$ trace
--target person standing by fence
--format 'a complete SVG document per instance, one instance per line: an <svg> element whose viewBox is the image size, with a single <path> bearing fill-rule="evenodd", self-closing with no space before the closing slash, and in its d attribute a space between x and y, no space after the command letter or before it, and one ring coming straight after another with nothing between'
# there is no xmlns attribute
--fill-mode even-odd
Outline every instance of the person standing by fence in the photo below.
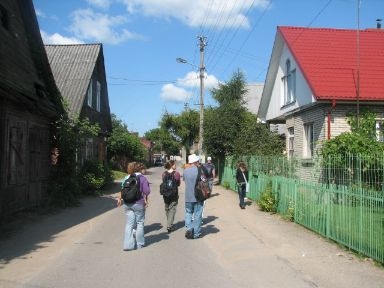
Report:
<svg viewBox="0 0 384 288"><path fill-rule="evenodd" d="M208 183L209 183L210 193L212 193L212 191L214 179L216 177L216 173L215 166L212 162L212 158L210 157L211 156L207 157L207 162L203 164L203 166L205 169L207 173Z"/></svg>
<svg viewBox="0 0 384 288"><path fill-rule="evenodd" d="M246 195L246 188L248 180L248 171L246 165L243 161L238 162L238 167L236 172L236 176L237 186L239 198L239 205L241 209L245 209L245 203L244 199Z"/></svg>

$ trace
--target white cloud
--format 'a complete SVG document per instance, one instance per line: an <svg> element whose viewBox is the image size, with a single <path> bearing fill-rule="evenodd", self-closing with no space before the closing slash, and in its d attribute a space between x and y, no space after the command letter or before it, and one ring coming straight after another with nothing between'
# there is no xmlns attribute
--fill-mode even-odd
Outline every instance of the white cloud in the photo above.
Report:
<svg viewBox="0 0 384 288"><path fill-rule="evenodd" d="M192 93L183 88L178 87L173 84L167 84L162 87L160 96L162 100L174 102L181 103L185 102L192 97Z"/></svg>
<svg viewBox="0 0 384 288"><path fill-rule="evenodd" d="M187 0L119 0L126 5L128 13L140 13L148 16L152 16L167 19L174 18L192 27L198 27L202 24L209 26L218 28L229 27L233 28L242 27L249 28L249 21L246 16L248 11L251 9L262 9L268 7L271 0L244 0L240 1L236 0L214 0L210 1L204 0L197 0L193 1Z"/></svg>
<svg viewBox="0 0 384 288"><path fill-rule="evenodd" d="M187 73L185 77L178 79L177 80L176 84L167 84L163 86L161 92L160 96L163 100L167 101L180 103L187 102L193 95L196 88L200 89L200 80L199 73L193 71L188 73ZM218 86L219 82L215 76L205 74L204 81L204 89L210 89Z"/></svg>
<svg viewBox="0 0 384 288"><path fill-rule="evenodd" d="M109 0L86 0L89 4L97 7L105 9L109 8L110 4L111 6L111 1Z"/></svg>
<svg viewBox="0 0 384 288"><path fill-rule="evenodd" d="M131 32L126 29L117 30L117 26L118 27L126 23L127 21L126 17L122 16L112 16L105 14L97 13L90 9L80 9L82 10L77 10L72 13L72 19L73 21L69 29L78 38L86 40L112 44L118 44L127 40L134 39L143 39L143 37L137 34Z"/></svg>
<svg viewBox="0 0 384 288"><path fill-rule="evenodd" d="M84 42L78 39L72 37L70 38L63 36L57 33L51 34L51 35L46 33L46 32L42 30L40 31L44 44L56 44L60 45L65 44L83 44Z"/></svg>
<svg viewBox="0 0 384 288"><path fill-rule="evenodd" d="M177 79L177 85L180 86L188 88L195 88L200 87L200 73L191 71L192 72L187 73L185 77ZM209 75L205 72L204 79L204 85L205 89L217 88L219 82L217 78L213 75Z"/></svg>

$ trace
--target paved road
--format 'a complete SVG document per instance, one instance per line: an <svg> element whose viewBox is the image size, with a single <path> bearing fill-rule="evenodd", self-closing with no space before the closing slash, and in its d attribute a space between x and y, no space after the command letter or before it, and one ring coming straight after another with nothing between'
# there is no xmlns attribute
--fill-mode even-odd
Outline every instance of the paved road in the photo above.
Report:
<svg viewBox="0 0 384 288"><path fill-rule="evenodd" d="M144 249L128 252L122 251L122 240L124 224L124 216L121 208L116 208L113 191L119 190L117 184L102 196L84 199L81 207L66 209L57 214L30 218L17 222L21 225L0 237L0 287L8 288L25 287L31 288L92 287L96 288L107 287L249 287L272 288L281 287L304 288L320 287L327 288L384 288L384 269L376 266L372 261L358 258L331 242L293 223L284 221L277 216L259 211L254 203L250 203L244 211L239 208L236 194L219 186L214 187L213 197L207 201L203 230L204 238L188 241L184 236L184 196L182 183L180 202L176 217L176 231L169 235L166 230L162 199L158 193L159 180L162 167L149 169L148 177L152 185L151 203L147 212L145 229L147 245Z"/></svg>

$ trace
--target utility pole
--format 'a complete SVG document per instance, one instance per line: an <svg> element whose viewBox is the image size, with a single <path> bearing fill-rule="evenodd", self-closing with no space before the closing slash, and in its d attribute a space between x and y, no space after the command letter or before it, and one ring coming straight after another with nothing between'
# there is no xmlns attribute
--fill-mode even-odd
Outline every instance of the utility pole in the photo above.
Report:
<svg viewBox="0 0 384 288"><path fill-rule="evenodd" d="M207 44L206 41L206 37L202 36L198 36L200 51L200 64L199 68L200 72L200 104L199 102L200 108L200 114L199 133L198 152L200 156L201 161L205 161L203 154L203 136L204 130L203 126L204 122L204 78L205 74L204 57L204 49Z"/></svg>

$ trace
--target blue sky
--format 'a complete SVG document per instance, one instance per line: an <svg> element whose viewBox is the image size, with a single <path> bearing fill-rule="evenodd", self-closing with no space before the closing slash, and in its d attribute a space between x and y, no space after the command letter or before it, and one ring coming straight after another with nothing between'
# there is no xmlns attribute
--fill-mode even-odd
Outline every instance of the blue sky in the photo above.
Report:
<svg viewBox="0 0 384 288"><path fill-rule="evenodd" d="M293 26L356 29L376 28L376 19L384 18L384 0L218 0L48 0L33 0L43 40L47 44L103 43L110 108L113 113L128 126L129 130L143 136L146 131L156 128L164 112L180 114L186 106L197 110L200 96L198 72L200 57L198 36L206 37L204 60L206 71L204 82L205 89L204 104L213 106L217 104L212 100L209 90L218 84L228 82L236 71L242 71L248 83L263 83L266 75L277 26ZM178 57L185 59L190 64L182 64L175 62Z"/></svg>

